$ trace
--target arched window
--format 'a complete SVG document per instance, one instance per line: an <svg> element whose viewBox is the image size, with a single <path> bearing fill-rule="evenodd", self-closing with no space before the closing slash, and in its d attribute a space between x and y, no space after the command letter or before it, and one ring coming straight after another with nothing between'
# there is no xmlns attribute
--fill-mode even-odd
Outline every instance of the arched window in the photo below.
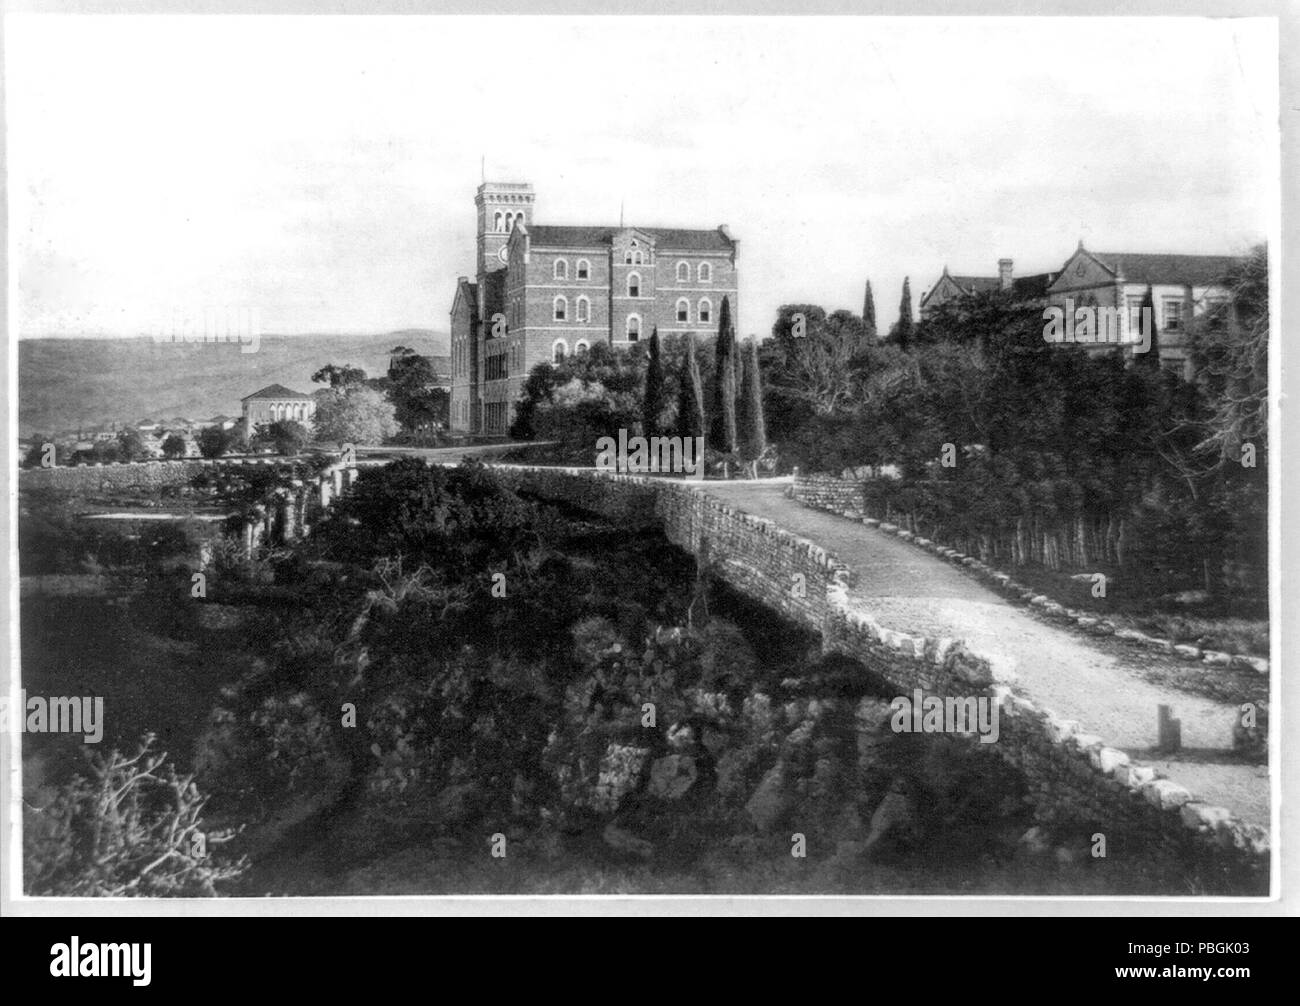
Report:
<svg viewBox="0 0 1300 1006"><path fill-rule="evenodd" d="M644 259L643 252L639 249L633 251L633 265L640 265L644 264Z"/></svg>
<svg viewBox="0 0 1300 1006"><path fill-rule="evenodd" d="M702 262L699 266L698 271L698 278L700 282L711 282L712 278L712 268L710 263L706 262Z"/></svg>
<svg viewBox="0 0 1300 1006"><path fill-rule="evenodd" d="M628 265L632 264L632 254L631 250L625 251L625 264Z"/></svg>
<svg viewBox="0 0 1300 1006"><path fill-rule="evenodd" d="M562 339L557 339L553 345L553 360L556 364L562 362L565 357L567 350L567 343Z"/></svg>
<svg viewBox="0 0 1300 1006"><path fill-rule="evenodd" d="M676 303L676 320L679 322L689 322L689 301L685 298L679 298Z"/></svg>
<svg viewBox="0 0 1300 1006"><path fill-rule="evenodd" d="M638 273L633 272L628 275L627 282L627 297L636 298L640 296L640 277Z"/></svg>
<svg viewBox="0 0 1300 1006"><path fill-rule="evenodd" d="M711 323L712 317L712 305L709 298L702 298L699 303L698 312L698 321L703 324Z"/></svg>
<svg viewBox="0 0 1300 1006"><path fill-rule="evenodd" d="M590 303L587 297L582 296L577 299L575 307L575 321L585 323L590 321Z"/></svg>
<svg viewBox="0 0 1300 1006"><path fill-rule="evenodd" d="M524 224L524 212L519 212L515 214L515 224Z"/></svg>
<svg viewBox="0 0 1300 1006"><path fill-rule="evenodd" d="M682 261L677 264L676 271L676 277L679 282L685 282L689 281L690 273L689 263Z"/></svg>
<svg viewBox="0 0 1300 1006"><path fill-rule="evenodd" d="M504 230L503 214L499 211L494 214L494 221L493 230L499 232Z"/></svg>
<svg viewBox="0 0 1300 1006"><path fill-rule="evenodd" d="M563 296L558 296L554 298L553 307L553 318L557 321L563 321L567 320L567 299Z"/></svg>
<svg viewBox="0 0 1300 1006"><path fill-rule="evenodd" d="M576 279L581 280L588 280L590 275L590 265L587 259L579 259L576 265Z"/></svg>
<svg viewBox="0 0 1300 1006"><path fill-rule="evenodd" d="M641 320L639 315L633 314L628 316L626 323L626 336L628 341L638 342L641 330Z"/></svg>
<svg viewBox="0 0 1300 1006"><path fill-rule="evenodd" d="M567 260L563 259L557 259L554 264L554 278L562 280L567 280L568 276Z"/></svg>
<svg viewBox="0 0 1300 1006"><path fill-rule="evenodd" d="M586 354L589 348L588 343L584 340L579 340L575 345L575 354L580 356Z"/></svg>

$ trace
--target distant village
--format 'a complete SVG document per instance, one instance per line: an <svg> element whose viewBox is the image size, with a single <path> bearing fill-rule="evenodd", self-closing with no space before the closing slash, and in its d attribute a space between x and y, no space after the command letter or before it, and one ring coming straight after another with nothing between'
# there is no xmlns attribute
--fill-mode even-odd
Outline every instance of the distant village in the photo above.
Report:
<svg viewBox="0 0 1300 1006"><path fill-rule="evenodd" d="M328 364L316 375L330 381L330 386L306 394L277 383L261 387L242 398L239 415L219 414L207 418L175 417L145 417L134 421L118 420L33 434L18 438L19 453L28 468L51 464L66 466L221 457L226 455L285 453L283 431L288 426L312 435L318 404L337 390L337 375L365 377L364 372ZM431 369L414 393L428 395L435 404L446 397L450 387L450 376L440 376L436 370L447 361L442 357L421 357L400 346L391 361L387 379L391 381L403 362L427 359ZM435 406L425 417L424 432L436 435L446 429L444 403L440 419Z"/></svg>

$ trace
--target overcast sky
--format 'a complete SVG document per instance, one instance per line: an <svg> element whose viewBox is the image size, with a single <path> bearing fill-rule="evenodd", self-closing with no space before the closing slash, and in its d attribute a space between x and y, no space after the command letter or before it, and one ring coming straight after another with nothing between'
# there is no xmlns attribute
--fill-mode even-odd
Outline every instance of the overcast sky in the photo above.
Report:
<svg viewBox="0 0 1300 1006"><path fill-rule="evenodd" d="M882 329L896 319L903 276L910 275L915 302L947 263L954 273L994 275L998 257L1014 257L1017 274L1057 269L1081 239L1094 250L1236 253L1269 235L1276 212L1277 49L1274 24L1258 20L1102 19L235 17L10 17L5 25L13 320L20 335L136 334L171 310L256 309L264 332L381 332L412 326L446 330L456 276L474 272L474 194L485 155L488 179L534 183L540 224L617 224L621 201L629 224L712 228L724 222L741 241L741 334L769 332L778 304L805 301L861 311L863 281L872 279Z"/></svg>

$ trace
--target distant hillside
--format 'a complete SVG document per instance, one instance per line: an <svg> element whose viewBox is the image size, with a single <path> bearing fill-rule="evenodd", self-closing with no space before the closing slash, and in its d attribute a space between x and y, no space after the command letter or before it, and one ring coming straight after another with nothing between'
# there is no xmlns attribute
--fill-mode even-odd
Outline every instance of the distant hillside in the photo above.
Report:
<svg viewBox="0 0 1300 1006"><path fill-rule="evenodd" d="M218 414L239 415L241 397L275 382L308 394L321 386L311 384L311 374L327 363L359 365L371 377L381 376L387 371L389 350L403 344L429 356L446 357L449 344L448 334L424 330L405 330L381 335L263 335L257 352L245 353L234 343L156 343L150 339L25 339L18 341L19 385L18 423L20 436L112 422L133 422L146 417L204 419Z"/></svg>

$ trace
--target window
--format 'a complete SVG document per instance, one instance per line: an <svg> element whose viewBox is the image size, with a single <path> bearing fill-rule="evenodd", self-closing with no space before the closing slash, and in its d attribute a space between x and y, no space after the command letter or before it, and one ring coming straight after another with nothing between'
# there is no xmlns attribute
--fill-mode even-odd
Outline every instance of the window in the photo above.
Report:
<svg viewBox="0 0 1300 1006"><path fill-rule="evenodd" d="M676 303L676 320L679 322L689 322L689 303L686 298L680 298Z"/></svg>
<svg viewBox="0 0 1300 1006"><path fill-rule="evenodd" d="M712 268L709 262L704 262L699 265L698 272L698 278L700 282L711 282L712 278Z"/></svg>
<svg viewBox="0 0 1300 1006"><path fill-rule="evenodd" d="M626 323L626 336L628 341L638 341L641 329L641 318L637 315L633 314L628 316Z"/></svg>
<svg viewBox="0 0 1300 1006"><path fill-rule="evenodd" d="M553 361L558 364L564 360L567 350L567 345L563 339L557 339L553 345Z"/></svg>
<svg viewBox="0 0 1300 1006"><path fill-rule="evenodd" d="M582 259L577 261L576 270L576 278L579 280L588 280L590 275L590 265L588 260Z"/></svg>
<svg viewBox="0 0 1300 1006"><path fill-rule="evenodd" d="M640 296L640 276L636 272L629 274L627 281L627 297L636 298Z"/></svg>
<svg viewBox="0 0 1300 1006"><path fill-rule="evenodd" d="M585 323L590 321L590 303L587 297L583 296L578 298L576 303L575 318L577 322Z"/></svg>
<svg viewBox="0 0 1300 1006"><path fill-rule="evenodd" d="M679 282L689 282L690 272L689 264L684 261L677 263L676 272L676 277Z"/></svg>
<svg viewBox="0 0 1300 1006"><path fill-rule="evenodd" d="M563 321L567 320L567 298L558 295L554 300L553 305L553 318L557 321Z"/></svg>
<svg viewBox="0 0 1300 1006"><path fill-rule="evenodd" d="M515 214L515 222L518 224L524 224L524 212L519 212Z"/></svg>
<svg viewBox="0 0 1300 1006"><path fill-rule="evenodd" d="M635 250L633 253L633 264L640 265L644 263L643 253L639 250Z"/></svg>
<svg viewBox="0 0 1300 1006"><path fill-rule="evenodd" d="M494 214L494 219L493 230L499 232L504 231L505 229L503 221L503 214L499 211Z"/></svg>
<svg viewBox="0 0 1300 1006"><path fill-rule="evenodd" d="M1165 298L1162 305L1164 322L1163 328L1168 331L1177 331L1182 327L1181 323L1183 308L1183 300L1179 298Z"/></svg>
<svg viewBox="0 0 1300 1006"><path fill-rule="evenodd" d="M568 276L568 268L566 259L557 259L554 264L554 279L567 280Z"/></svg>
<svg viewBox="0 0 1300 1006"><path fill-rule="evenodd" d="M712 307L710 299L706 298L702 298L699 303L698 312L698 321L703 324L711 323Z"/></svg>
<svg viewBox="0 0 1300 1006"><path fill-rule="evenodd" d="M584 340L579 340L575 345L575 354L580 356L586 354L589 348L588 343Z"/></svg>

